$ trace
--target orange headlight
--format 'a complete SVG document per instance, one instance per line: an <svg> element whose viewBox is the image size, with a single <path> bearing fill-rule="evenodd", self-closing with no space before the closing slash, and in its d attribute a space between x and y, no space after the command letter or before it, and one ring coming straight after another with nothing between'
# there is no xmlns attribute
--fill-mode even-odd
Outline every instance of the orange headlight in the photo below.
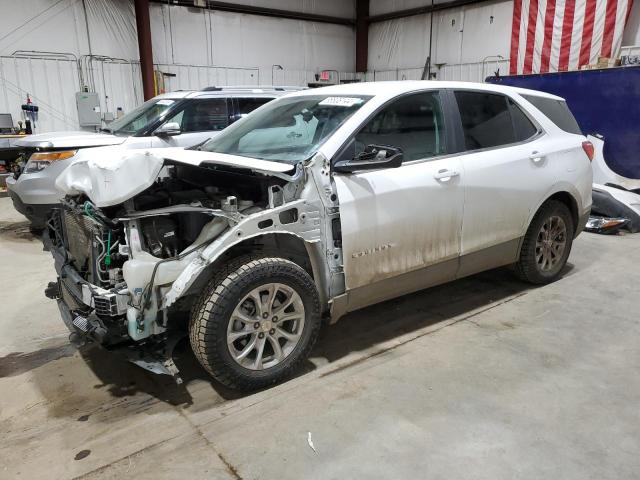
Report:
<svg viewBox="0 0 640 480"><path fill-rule="evenodd" d="M24 168L23 173L36 173L43 170L53 162L67 159L72 157L76 154L77 150L67 150L65 151L43 152L37 152L32 154Z"/></svg>
<svg viewBox="0 0 640 480"><path fill-rule="evenodd" d="M65 150L67 151L44 152L38 152L34 153L30 156L29 160L40 161L46 161L51 162L60 160L64 160L72 157L76 154L76 150Z"/></svg>

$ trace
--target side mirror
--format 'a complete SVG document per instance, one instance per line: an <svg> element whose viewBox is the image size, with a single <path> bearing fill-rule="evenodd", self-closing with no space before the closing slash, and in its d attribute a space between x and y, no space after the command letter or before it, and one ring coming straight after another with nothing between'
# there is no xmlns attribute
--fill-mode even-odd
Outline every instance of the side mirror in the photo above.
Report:
<svg viewBox="0 0 640 480"><path fill-rule="evenodd" d="M165 137L178 135L182 132L180 126L177 122L168 122L161 126L155 130L154 134L159 137Z"/></svg>
<svg viewBox="0 0 640 480"><path fill-rule="evenodd" d="M341 173L350 173L362 170L371 170L393 168L401 167L403 160L403 153L401 149L397 147L380 145L368 145L363 152L357 155L354 159L337 161L333 167L333 171Z"/></svg>

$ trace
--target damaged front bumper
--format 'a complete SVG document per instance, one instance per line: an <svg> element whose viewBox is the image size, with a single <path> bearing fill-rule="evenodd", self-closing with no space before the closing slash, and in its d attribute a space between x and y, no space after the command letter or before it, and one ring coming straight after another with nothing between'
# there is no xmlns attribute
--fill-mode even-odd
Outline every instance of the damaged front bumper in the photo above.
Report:
<svg viewBox="0 0 640 480"><path fill-rule="evenodd" d="M129 296L125 291L115 293L92 284L83 279L73 267L65 263L66 258L64 250L54 246L45 233L45 246L53 255L58 279L54 282L50 282L44 293L47 297L56 300L61 317L70 332L70 341L78 346L92 343L100 346L153 373L171 375L178 384L182 383L179 372L172 359L173 350L176 344L185 335L180 332L170 332L142 342L135 342L127 337L127 324L126 313Z"/></svg>

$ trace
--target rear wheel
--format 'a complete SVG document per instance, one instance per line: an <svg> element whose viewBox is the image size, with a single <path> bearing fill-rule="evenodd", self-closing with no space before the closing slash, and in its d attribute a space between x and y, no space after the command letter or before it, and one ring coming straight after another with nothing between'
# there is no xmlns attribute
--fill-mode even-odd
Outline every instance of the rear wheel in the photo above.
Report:
<svg viewBox="0 0 640 480"><path fill-rule="evenodd" d="M209 373L222 383L231 387L245 390L261 388L275 383L289 376L308 355L317 337L320 326L320 303L314 282L307 272L295 263L279 258L264 258L239 265L224 277L214 280L199 302L190 322L190 337L193 350L199 361Z"/></svg>
<svg viewBox="0 0 640 480"><path fill-rule="evenodd" d="M554 281L565 266L571 250L574 233L574 227L570 211L566 205L554 200L545 203L535 215L526 233L521 250L519 259L516 265L516 272L521 279L536 284L544 284Z"/></svg>

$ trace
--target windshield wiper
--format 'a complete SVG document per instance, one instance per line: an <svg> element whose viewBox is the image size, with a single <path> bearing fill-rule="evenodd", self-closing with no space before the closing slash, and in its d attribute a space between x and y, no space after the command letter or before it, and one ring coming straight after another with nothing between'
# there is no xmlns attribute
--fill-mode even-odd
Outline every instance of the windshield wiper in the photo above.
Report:
<svg viewBox="0 0 640 480"><path fill-rule="evenodd" d="M109 128L103 127L99 130L100 132L113 133L113 130Z"/></svg>

